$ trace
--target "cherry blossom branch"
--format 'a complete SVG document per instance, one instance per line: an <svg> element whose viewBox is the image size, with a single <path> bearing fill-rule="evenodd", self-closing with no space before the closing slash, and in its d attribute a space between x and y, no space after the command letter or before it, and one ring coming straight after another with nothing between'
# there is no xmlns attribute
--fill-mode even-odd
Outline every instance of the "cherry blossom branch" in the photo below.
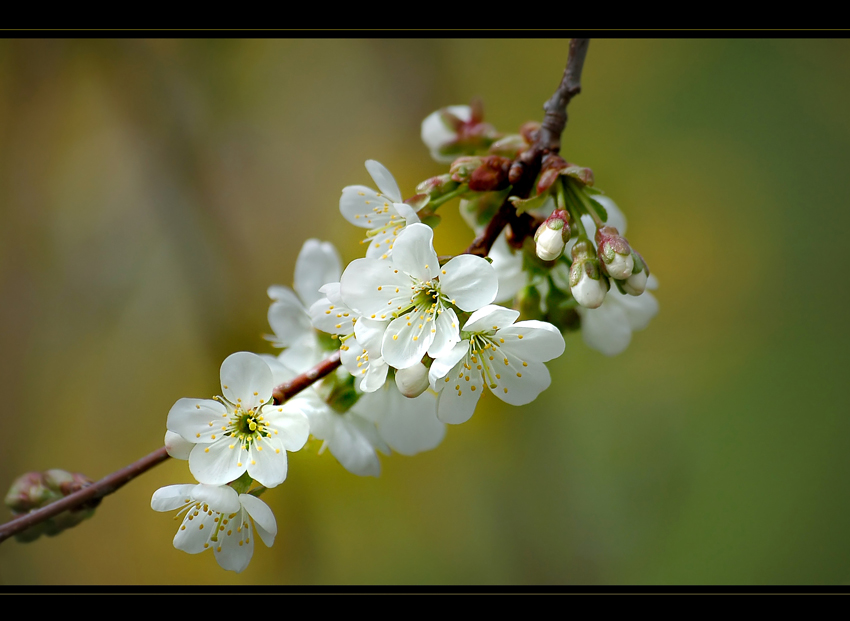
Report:
<svg viewBox="0 0 850 621"><path fill-rule="evenodd" d="M0 525L0 543L16 534L47 520L67 510L72 511L95 506L104 497L116 491L133 479L170 458L164 446L119 470L110 474L98 481L45 506L20 516ZM313 368L274 388L272 392L276 405L287 400L317 381L323 378L340 366L340 352L336 351Z"/></svg>
<svg viewBox="0 0 850 621"><path fill-rule="evenodd" d="M525 198L529 196L545 155L559 152L561 135L567 123L566 108L572 98L581 91L581 74L590 39L574 39L570 43L567 65L559 88L544 105L545 116L533 144L514 161L509 172L509 180L513 187L511 195ZM94 506L104 497L116 491L131 480L170 458L164 446L148 455L88 486L43 507L13 519L0 526L0 543L14 535L66 511L72 511ZM506 225L511 224L513 244L521 246L523 239L536 229L534 218L526 213L517 215L513 204L506 199L483 231L464 252L484 257L489 253L493 244ZM339 350L308 371L274 388L272 394L276 404L280 404L329 374L341 365Z"/></svg>

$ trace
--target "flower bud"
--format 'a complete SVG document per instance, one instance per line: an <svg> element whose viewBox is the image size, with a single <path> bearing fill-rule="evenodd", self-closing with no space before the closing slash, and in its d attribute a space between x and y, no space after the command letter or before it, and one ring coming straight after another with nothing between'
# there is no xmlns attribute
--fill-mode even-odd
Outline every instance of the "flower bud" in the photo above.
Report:
<svg viewBox="0 0 850 621"><path fill-rule="evenodd" d="M608 283L600 270L599 261L589 240L581 239L573 246L572 255L573 260L570 272L570 282L571 292L578 304L587 308L598 308L604 300L609 287Z"/></svg>
<svg viewBox="0 0 850 621"><path fill-rule="evenodd" d="M541 164L541 171L536 188L538 194L543 194L547 192L554 182L558 179L562 172L568 167L568 163L561 157L557 154L553 153L549 153L543 157Z"/></svg>
<svg viewBox="0 0 850 621"><path fill-rule="evenodd" d="M595 237L600 257L603 263L605 271L612 277L618 280L624 280L631 276L634 266L634 261L631 249L626 239L619 235L618 230L611 226L602 226L597 231Z"/></svg>
<svg viewBox="0 0 850 621"><path fill-rule="evenodd" d="M422 182L415 187L418 194L427 194L433 199L452 191L459 186L457 182L452 180L451 175L448 173L430 178Z"/></svg>
<svg viewBox="0 0 850 621"><path fill-rule="evenodd" d="M634 263L634 267L631 275L625 280L620 283L623 290L630 295L635 296L639 296L645 291L648 278L650 273L648 267L640 254L636 251L632 249L632 256Z"/></svg>
<svg viewBox="0 0 850 621"><path fill-rule="evenodd" d="M508 187L508 174L511 163L511 159L493 155L485 157L462 157L454 161L451 167L451 178L455 181L468 184L471 191L479 192L496 191Z"/></svg>
<svg viewBox="0 0 850 621"><path fill-rule="evenodd" d="M514 159L522 152L526 150L531 145L520 134L511 134L500 139L493 143L489 149L489 154L497 155Z"/></svg>
<svg viewBox="0 0 850 621"><path fill-rule="evenodd" d="M472 106L450 106L434 112L424 119L421 126L421 139L430 150L432 158L441 163L449 163L459 155L472 153L488 147L499 136L492 125L482 122L483 112L480 103L474 101Z"/></svg>
<svg viewBox="0 0 850 621"><path fill-rule="evenodd" d="M558 258L562 253L565 245L570 236L569 217L565 209L556 209L538 229L535 234L534 238L536 245L536 253L539 258L546 261L552 261Z"/></svg>
<svg viewBox="0 0 850 621"><path fill-rule="evenodd" d="M91 480L81 474L68 472L57 469L52 469L43 473L37 472L26 473L14 481L5 498L5 503L15 516L21 515L45 506L91 484ZM34 526L23 532L16 535L16 539L22 542L32 541L44 534L52 536L78 524L92 515L95 508L100 502L99 498L72 509L61 513Z"/></svg>
<svg viewBox="0 0 850 621"><path fill-rule="evenodd" d="M423 363L419 362L412 366L404 369L395 370L395 382L400 392L405 396L409 398L415 398L422 394L429 386L428 370Z"/></svg>

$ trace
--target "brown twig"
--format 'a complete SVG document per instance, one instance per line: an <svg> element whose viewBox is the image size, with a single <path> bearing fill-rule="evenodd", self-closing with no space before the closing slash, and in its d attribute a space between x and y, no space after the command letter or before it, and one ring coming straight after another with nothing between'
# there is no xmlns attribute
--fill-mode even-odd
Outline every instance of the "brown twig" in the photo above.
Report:
<svg viewBox="0 0 850 621"><path fill-rule="evenodd" d="M98 481L48 505L20 516L0 526L0 542L37 524L57 515L66 510L72 510L86 503L103 497L114 492L134 478L169 458L165 446L155 451L118 471L112 473Z"/></svg>
<svg viewBox="0 0 850 621"><path fill-rule="evenodd" d="M590 40L573 38L570 42L567 64L559 87L543 107L545 112L544 119L532 145L517 158L511 166L509 173L509 180L512 186L511 195L521 198L528 198L533 188L534 181L540 171L543 157L549 153L558 153L561 145L560 140L567 121L567 107L571 99L581 91L581 75ZM509 223L513 234L512 244L521 248L524 238L535 233L534 218L528 214L517 215L512 204L506 199L494 217L483 231L464 252L486 257L497 237Z"/></svg>
<svg viewBox="0 0 850 621"><path fill-rule="evenodd" d="M90 485L70 494L63 498L38 509L17 517L0 526L0 543L8 538L67 510L74 510L89 502L102 498L114 492L131 480L170 458L164 446L148 455ZM276 403L280 403L292 397L313 383L324 377L340 366L340 356L338 350L326 359L311 369L274 388L273 395Z"/></svg>

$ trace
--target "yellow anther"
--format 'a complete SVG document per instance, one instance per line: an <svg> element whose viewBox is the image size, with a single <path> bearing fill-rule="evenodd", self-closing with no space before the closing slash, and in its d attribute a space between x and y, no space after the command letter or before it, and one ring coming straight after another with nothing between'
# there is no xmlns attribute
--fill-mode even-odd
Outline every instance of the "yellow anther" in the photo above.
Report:
<svg viewBox="0 0 850 621"><path fill-rule="evenodd" d="M242 467L242 463L240 462L238 462L237 465L237 467Z"/></svg>
<svg viewBox="0 0 850 621"><path fill-rule="evenodd" d="M522 376L523 375L519 372L517 372L516 376L521 378Z"/></svg>
<svg viewBox="0 0 850 621"><path fill-rule="evenodd" d="M211 434L211 439L214 439L212 440L216 439L216 438L215 434Z"/></svg>
<svg viewBox="0 0 850 621"><path fill-rule="evenodd" d="M527 367L528 366L527 362L524 362L522 363L524 367Z"/></svg>
<svg viewBox="0 0 850 621"><path fill-rule="evenodd" d="M398 339L398 335L397 334L392 336L393 340L397 340Z"/></svg>
<svg viewBox="0 0 850 621"><path fill-rule="evenodd" d="M519 334L521 335L518 335L518 339L521 339L519 340L523 339L523 335Z"/></svg>
<svg viewBox="0 0 850 621"><path fill-rule="evenodd" d="M507 393L508 392L508 388L506 387L502 390L504 390L504 393Z"/></svg>
<svg viewBox="0 0 850 621"><path fill-rule="evenodd" d="M446 270L442 270L442 274L446 275L445 274L447 273Z"/></svg>
<svg viewBox="0 0 850 621"><path fill-rule="evenodd" d="M196 404L196 409L200 409L200 405Z"/></svg>
<svg viewBox="0 0 850 621"><path fill-rule="evenodd" d="M205 453L209 453L209 448L205 448L204 451Z"/></svg>
<svg viewBox="0 0 850 621"><path fill-rule="evenodd" d="M472 385L471 388L472 391L475 391L476 389L475 385Z"/></svg>
<svg viewBox="0 0 850 621"><path fill-rule="evenodd" d="M275 452L279 454L280 453L280 449L275 449ZM276 431L275 433L277 433Z"/></svg>
<svg viewBox="0 0 850 621"><path fill-rule="evenodd" d="M417 341L418 340L418 336L414 336L413 339L413 341Z"/></svg>
<svg viewBox="0 0 850 621"><path fill-rule="evenodd" d="M499 341L500 339L500 343L504 343L504 341L505 343L504 338L500 338Z"/></svg>

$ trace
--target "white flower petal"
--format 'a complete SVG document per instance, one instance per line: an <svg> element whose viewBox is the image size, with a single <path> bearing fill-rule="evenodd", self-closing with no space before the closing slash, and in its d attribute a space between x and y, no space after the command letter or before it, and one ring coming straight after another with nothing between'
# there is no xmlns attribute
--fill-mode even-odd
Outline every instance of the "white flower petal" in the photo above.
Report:
<svg viewBox="0 0 850 621"><path fill-rule="evenodd" d="M247 470L250 476L264 486L270 488L277 486L285 480L287 473L287 455L283 440L277 436L266 438L258 438L248 447L248 454L243 458L247 460Z"/></svg>
<svg viewBox="0 0 850 621"><path fill-rule="evenodd" d="M390 262L367 258L354 260L349 264L342 275L340 282L340 291L346 305L362 315L372 319L381 319L381 314L391 316L391 312L401 303L409 303L411 292L411 281L403 272L393 267Z"/></svg>
<svg viewBox="0 0 850 621"><path fill-rule="evenodd" d="M187 441L195 443L203 442L207 443L212 441L209 436L211 428L217 428L227 411L224 405L216 401L186 398L181 398L172 406L167 418L167 429L181 436Z"/></svg>
<svg viewBox="0 0 850 621"><path fill-rule="evenodd" d="M354 329L356 341L364 348L368 351L370 356L380 356L384 333L389 323L388 321L378 321L363 317L358 320Z"/></svg>
<svg viewBox="0 0 850 621"><path fill-rule="evenodd" d="M462 373L463 365L459 364L444 378L438 381L438 384L446 384L439 392L437 417L445 423L454 424L460 424L469 420L473 414L478 401L483 391L483 380L481 374L474 367L470 374Z"/></svg>
<svg viewBox="0 0 850 621"><path fill-rule="evenodd" d="M270 305L267 316L269 324L274 332L274 338L271 342L277 347L290 347L299 343L311 332L312 325L308 314L301 302L287 298Z"/></svg>
<svg viewBox="0 0 850 621"><path fill-rule="evenodd" d="M393 383L388 383L383 393L375 393L381 395L383 403L373 400L373 408L382 410L382 415L378 421L378 432L394 451L404 455L412 455L435 448L441 443L445 435L445 425L436 417L437 401L434 394L426 391L417 397L411 399L402 395Z"/></svg>
<svg viewBox="0 0 850 621"><path fill-rule="evenodd" d="M394 267L411 276L423 282L428 281L440 273L440 268L437 256L433 246L433 230L425 224L418 223L407 226L398 237L393 247L393 263ZM485 261L477 257L481 261Z"/></svg>
<svg viewBox="0 0 850 621"><path fill-rule="evenodd" d="M317 239L308 239L303 245L296 262L294 277L294 288L303 302L305 307L309 307L322 296L318 289L326 283L338 280L341 273L341 260L335 247L329 242L322 242Z"/></svg>
<svg viewBox="0 0 850 621"><path fill-rule="evenodd" d="M281 405L271 405L264 407L263 414L269 427L272 432L272 436L281 439L286 450L294 452L300 450L304 445L309 437L310 427L307 416L303 410L309 402L307 396L303 399L291 399Z"/></svg>
<svg viewBox="0 0 850 621"><path fill-rule="evenodd" d="M360 476L378 476L380 472L380 463L374 447L352 417L342 417L338 416L332 438L328 440L328 447L331 453L347 471ZM372 423L361 419L362 423L373 425Z"/></svg>
<svg viewBox="0 0 850 621"><path fill-rule="evenodd" d="M522 252L512 250L507 244L505 230L497 238L490 251L489 255L492 260L491 264L497 275L498 281L498 290L494 301L498 303L512 300L520 289L525 286L528 280L528 275L523 269L523 259Z"/></svg>
<svg viewBox="0 0 850 621"><path fill-rule="evenodd" d="M645 292L640 296L624 296L616 291L615 300L625 308L625 312L630 328L634 331L645 329L658 312L659 308L657 300L651 293Z"/></svg>
<svg viewBox="0 0 850 621"><path fill-rule="evenodd" d="M237 352L227 357L222 365L220 374L223 394L233 404L239 403L243 409L251 409L270 400L274 386L272 374L267 364L258 355L247 352Z"/></svg>
<svg viewBox="0 0 850 621"><path fill-rule="evenodd" d="M340 211L344 218L358 227L371 229L381 226L389 220L389 215L383 213L383 203L392 204L393 201L381 196L373 189L360 185L355 185L343 188L340 200Z"/></svg>
<svg viewBox="0 0 850 621"><path fill-rule="evenodd" d="M236 479L247 470L246 453L239 442L228 437L221 437L211 444L205 445L196 445L189 457L189 466L191 474L201 483L212 485L224 485Z"/></svg>
<svg viewBox="0 0 850 621"><path fill-rule="evenodd" d="M357 313L343 305L331 303L328 298L324 297L315 302L310 308L309 313L313 327L321 331L331 334L348 335L354 330L354 321L357 317Z"/></svg>
<svg viewBox="0 0 850 621"><path fill-rule="evenodd" d="M196 485L194 484L177 484L163 487L155 491L151 499L151 509L162 512L174 510L180 508L189 503L192 499L192 493Z"/></svg>
<svg viewBox="0 0 850 621"><path fill-rule="evenodd" d="M187 460L190 453L195 444L188 441L178 434L171 431L166 431L164 438L164 442L168 455L176 459Z"/></svg>
<svg viewBox="0 0 850 621"><path fill-rule="evenodd" d="M231 487L224 485L206 485L202 484L195 487L193 494L193 500L198 502L205 503L215 512L226 513L231 513L240 509L240 505L237 492Z"/></svg>
<svg viewBox="0 0 850 621"><path fill-rule="evenodd" d="M469 318L463 328L464 332L479 333L492 333L498 330L512 325L520 315L519 311L496 305L488 305L474 312Z"/></svg>
<svg viewBox="0 0 850 621"><path fill-rule="evenodd" d="M581 319L581 331L584 342L590 347L607 356L614 356L625 350L630 343L632 331L624 308L617 304L604 303L598 309L578 309Z"/></svg>
<svg viewBox="0 0 850 621"><path fill-rule="evenodd" d="M545 362L558 357L563 354L565 347L565 341L559 330L553 325L547 322L532 320L520 322L499 331L497 336L506 340L500 347L505 351L526 361Z"/></svg>
<svg viewBox="0 0 850 621"><path fill-rule="evenodd" d="M271 547L274 543L274 539L277 533L277 524L273 513L266 503L259 498L249 494L241 494L239 498L242 505L254 521L263 542L267 547Z"/></svg>
<svg viewBox="0 0 850 621"><path fill-rule="evenodd" d="M494 269L486 260L476 256L464 254L455 257L443 266L440 278L440 285L441 293L464 311L474 311L492 302L495 298L498 288L498 278Z"/></svg>
<svg viewBox="0 0 850 621"><path fill-rule="evenodd" d="M246 569L253 555L254 539L249 520L245 519L245 512L240 509L238 516L226 526L224 531L219 531L218 544L214 546L214 554L217 562L224 569L240 573Z"/></svg>
<svg viewBox="0 0 850 621"><path fill-rule="evenodd" d="M372 160L367 160L365 164L367 170L383 195L391 199L392 202L399 203L403 201L400 189L395 179L388 169L379 162Z"/></svg>
<svg viewBox="0 0 850 621"><path fill-rule="evenodd" d="M393 206L400 217L404 219L407 226L421 222L416 211L411 206L401 202L397 202L393 204Z"/></svg>
<svg viewBox="0 0 850 621"><path fill-rule="evenodd" d="M496 367L499 377L495 381L496 387L490 386L491 391L504 402L513 405L524 405L531 402L544 390L549 387L551 380L548 370L544 364L539 362L527 362L527 366L523 366L521 361L509 355L510 364L503 367L497 363Z"/></svg>
<svg viewBox="0 0 850 621"><path fill-rule="evenodd" d="M459 321L456 314L452 308L446 307L442 312L437 314L436 320L426 325L426 329L430 329L433 334L434 338L426 353L433 358L436 358L442 355L453 347L460 339Z"/></svg>
<svg viewBox="0 0 850 621"><path fill-rule="evenodd" d="M389 367L380 357L374 360L370 358L368 368L366 373L362 374L362 380L358 386L363 392L368 393L374 392L383 386L386 380Z"/></svg>
<svg viewBox="0 0 850 621"><path fill-rule="evenodd" d="M431 332L431 322L421 319L419 313L413 311L390 322L384 335L382 346L382 356L385 362L391 366L399 369L408 367L420 361L434 340L435 334Z"/></svg>
<svg viewBox="0 0 850 621"><path fill-rule="evenodd" d="M285 368L289 370L293 377L310 369L323 360L327 354L321 347L318 340L315 336L315 332L311 329L309 333L309 337L295 344L279 354L277 359ZM281 376L278 371L273 370L273 378L276 379ZM275 381L273 385L281 384L281 381Z"/></svg>
<svg viewBox="0 0 850 621"><path fill-rule="evenodd" d="M195 511L190 509L184 518L182 523L173 540L173 544L175 548L190 554L195 554L200 553L209 547L208 542L209 538L213 533L217 525L214 521L215 517L215 511L211 515L207 512L200 511L195 515Z"/></svg>
<svg viewBox="0 0 850 621"><path fill-rule="evenodd" d="M429 379L432 388L436 390L436 382L446 376L466 355L469 350L470 343L467 339L458 343L442 355L434 360L429 370Z"/></svg>

